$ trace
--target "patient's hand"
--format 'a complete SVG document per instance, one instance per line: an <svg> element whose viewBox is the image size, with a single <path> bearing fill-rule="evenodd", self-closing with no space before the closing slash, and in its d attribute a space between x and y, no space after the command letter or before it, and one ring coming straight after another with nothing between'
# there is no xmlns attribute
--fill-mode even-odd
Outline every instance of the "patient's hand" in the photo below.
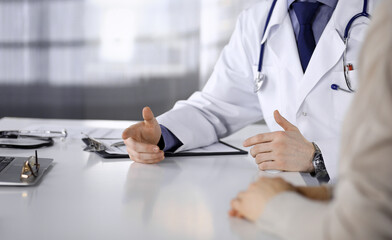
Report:
<svg viewBox="0 0 392 240"><path fill-rule="evenodd" d="M287 191L296 191L295 187L281 178L273 178L263 177L258 180L250 185L247 190L239 193L236 198L231 201L231 205L232 209L228 212L230 216L244 218L252 221L256 221L260 217L264 210L266 204L275 196L282 192Z"/></svg>
<svg viewBox="0 0 392 240"><path fill-rule="evenodd" d="M311 187L303 186L295 187L281 178L275 178L263 177L250 185L247 190L239 193L236 198L231 201L231 209L229 212L229 216L244 218L252 221L256 221L260 217L264 210L266 204L275 196L285 191L294 191L305 197L314 200L325 201L331 199L331 190L326 186L319 186Z"/></svg>

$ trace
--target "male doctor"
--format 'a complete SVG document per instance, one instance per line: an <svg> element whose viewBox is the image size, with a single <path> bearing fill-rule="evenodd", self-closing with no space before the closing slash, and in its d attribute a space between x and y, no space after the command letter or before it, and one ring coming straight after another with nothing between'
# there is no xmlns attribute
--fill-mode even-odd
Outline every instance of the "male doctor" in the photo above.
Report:
<svg viewBox="0 0 392 240"><path fill-rule="evenodd" d="M344 30L351 17L362 11L364 0L328 0L308 1L278 0L267 25L267 18L274 0L264 0L246 10L240 15L230 41L223 51L208 82L202 91L196 92L187 100L177 102L172 109L155 119L151 110L147 107L143 109L143 121L129 127L122 134L131 160L143 163L158 163L164 159L164 151L179 151L208 145L256 121L264 119L272 132L252 135L242 143L246 147L251 147L250 152L261 170L278 169L276 170L309 172L322 181L327 181L336 176L338 152L342 121L354 93L348 93L343 68L343 54L350 67L349 75L352 86L356 86L357 57L369 19L364 17L358 18L350 29L350 36L347 49L343 40ZM262 72L267 78L255 94L255 79L260 58L260 46L265 43ZM369 0L367 11L372 13L376 0ZM342 88L335 90L331 89L333 83Z"/></svg>

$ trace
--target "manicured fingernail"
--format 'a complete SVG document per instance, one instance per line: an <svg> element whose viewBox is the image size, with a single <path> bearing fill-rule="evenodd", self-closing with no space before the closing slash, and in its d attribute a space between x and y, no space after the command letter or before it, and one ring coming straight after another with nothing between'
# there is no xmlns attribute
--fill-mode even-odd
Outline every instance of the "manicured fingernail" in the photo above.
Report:
<svg viewBox="0 0 392 240"><path fill-rule="evenodd" d="M156 146L153 150L155 151L153 152L159 152L159 148L157 147Z"/></svg>

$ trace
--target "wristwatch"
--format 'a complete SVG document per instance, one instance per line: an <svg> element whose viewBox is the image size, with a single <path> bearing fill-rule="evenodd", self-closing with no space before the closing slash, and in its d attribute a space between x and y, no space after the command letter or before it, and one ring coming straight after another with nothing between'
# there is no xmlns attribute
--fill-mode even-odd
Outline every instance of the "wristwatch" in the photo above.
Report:
<svg viewBox="0 0 392 240"><path fill-rule="evenodd" d="M317 178L319 181L324 182L328 182L329 180L330 179L324 163L323 157L320 149L313 141L312 143L314 147L315 151L313 158L312 163L314 167L314 172L310 174L312 175L312 176Z"/></svg>

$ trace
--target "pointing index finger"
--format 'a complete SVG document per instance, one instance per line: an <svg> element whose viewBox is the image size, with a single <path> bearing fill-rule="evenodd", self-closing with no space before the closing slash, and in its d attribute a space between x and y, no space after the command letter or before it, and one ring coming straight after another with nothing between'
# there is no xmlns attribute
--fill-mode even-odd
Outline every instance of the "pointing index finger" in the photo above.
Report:
<svg viewBox="0 0 392 240"><path fill-rule="evenodd" d="M256 135L249 138L244 141L243 144L244 147L248 147L261 143L271 142L273 139L274 133L272 132L270 133L265 133Z"/></svg>
<svg viewBox="0 0 392 240"><path fill-rule="evenodd" d="M125 129L124 130L122 133L122 139L125 140L130 137L130 132L132 131L129 127Z"/></svg>

